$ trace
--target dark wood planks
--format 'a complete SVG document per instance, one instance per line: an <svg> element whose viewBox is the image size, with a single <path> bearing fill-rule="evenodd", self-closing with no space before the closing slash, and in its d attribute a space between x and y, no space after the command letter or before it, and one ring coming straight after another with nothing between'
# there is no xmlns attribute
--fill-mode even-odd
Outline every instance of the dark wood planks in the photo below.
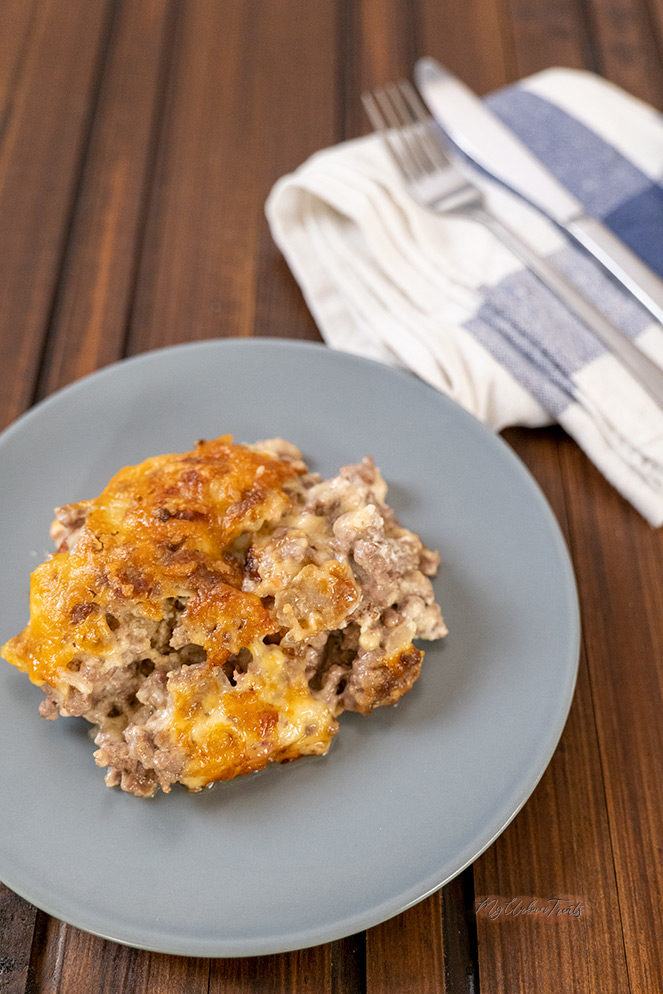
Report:
<svg viewBox="0 0 663 994"><path fill-rule="evenodd" d="M419 51L419 21L409 5L395 0L366 0L358 5L346 4L342 53L343 84L341 109L343 138L354 138L371 130L359 99L363 91L410 75L413 63ZM393 919L368 930L366 934L366 992L376 994L388 991L431 992L444 990L442 919L440 894L438 893ZM406 947L409 955L402 955Z"/></svg>
<svg viewBox="0 0 663 994"><path fill-rule="evenodd" d="M504 31L512 36L513 76L524 76L553 65L587 68L603 75L632 93L660 108L663 104L663 7L655 1L650 5L647 0L561 0L551 5L538 0L502 0L505 12Z"/></svg>
<svg viewBox="0 0 663 994"><path fill-rule="evenodd" d="M588 9L600 55L600 71L610 79L635 95L659 108L663 107L663 48L661 44L660 29L663 22L663 14L660 3L654 3L650 9L646 0L588 0Z"/></svg>
<svg viewBox="0 0 663 994"><path fill-rule="evenodd" d="M164 120L130 327L128 340L130 353L187 339L250 334L254 307L251 291L254 267L255 232L247 217L252 208L253 168L250 150L250 124L240 67L250 39L251 6L234 0L222 5L195 0L182 8L169 80Z"/></svg>
<svg viewBox="0 0 663 994"><path fill-rule="evenodd" d="M604 797L604 771L626 768L605 755L604 741L613 741L596 734L595 721L601 726L604 707L592 697L590 685L608 682L603 670L595 676L593 665L593 638L589 638L589 660L584 659L576 699L560 748L539 788L515 823L474 867L477 896L495 895L507 899L519 896L585 895L589 905L584 918L552 923L524 917L494 922L483 915L478 920L481 991L627 990L654 990L646 980L662 974L658 956L643 964L637 945L638 930L644 926L651 950L652 928L661 928L657 915L641 922L648 912L634 895L639 885L633 884L624 916L622 876L632 881L631 846L643 853L641 839L624 840L622 867L619 852L613 852L615 830L621 835L622 817L616 819ZM657 103L659 72L652 82L647 79L655 57L643 7L597 2L589 12L574 2L550 5L523 0L510 0L507 8L515 77L557 64L602 68L617 82ZM589 487L575 491L567 502L552 471L554 453L540 454L541 441L521 439L516 443L528 464L536 466L547 494L552 497L559 516L569 515L568 535L575 536L573 522L577 507L587 506ZM595 576L597 549L581 548L572 542L579 577ZM604 572L596 582L594 610L601 612L600 590L611 585L612 572ZM643 814L632 795L628 824L639 824ZM554 855L561 849L565 859L546 859L548 836L555 832ZM562 447L566 462L585 459L568 443ZM616 741L625 741L620 717L611 729ZM637 878L642 893L648 890L641 864ZM598 477L593 482L600 496L609 489ZM641 524L632 510L624 509L637 529ZM585 614L585 625L593 632L596 619ZM661 771L654 770L648 779L652 787ZM649 826L654 813L650 805L644 822ZM631 924L633 906L643 909ZM656 832L646 842L661 845ZM616 715L617 701L612 699L612 714ZM563 462L558 477L565 477ZM652 631L646 623L639 631ZM661 744L648 742L649 750Z"/></svg>
<svg viewBox="0 0 663 994"><path fill-rule="evenodd" d="M14 419L30 402L59 272L62 246L66 232L94 101L100 61L108 30L108 4L99 0L81 7L58 0L46 0L38 6L20 74L15 74L16 82L0 150L0 244L6 247L0 255L0 358L4 379L0 403L0 426Z"/></svg>
<svg viewBox="0 0 663 994"><path fill-rule="evenodd" d="M160 122L161 94L171 52L175 6L167 0L148 0L144 2L116 4L113 27L110 35L75 206L65 242L59 290L53 307L48 345L37 393L42 396L78 377L122 356L125 332L132 299L135 268L142 234L144 202L151 177L152 153ZM207 991L209 963L139 952L96 938L40 913L30 964L31 984L34 990L54 992L135 990L185 992Z"/></svg>
<svg viewBox="0 0 663 994"><path fill-rule="evenodd" d="M474 892L474 868L470 866L441 890L441 908L443 919L443 939L445 994L476 994L479 988L479 976Z"/></svg>
<svg viewBox="0 0 663 994"><path fill-rule="evenodd" d="M257 19L246 4L223 5L197 0L172 12L164 3L119 6L67 249L62 288L54 313L41 391L45 393L122 354L127 327L130 352L163 343L239 331L230 318L241 309L244 335L252 331L258 245L266 230L261 208L270 183L316 147L283 143L283 129L294 131L297 118L304 112L324 144L335 140L333 100L321 99L333 93L335 63L331 52L326 75L317 76L317 89L303 90L295 76L283 75L283 103L292 116L275 117L266 91L262 114L246 115L243 93L272 81L288 48L294 60L308 30L295 3L278 5L272 16ZM200 961L136 952L52 921L46 921L32 962L36 989L77 990L84 977L91 990L133 989L154 991L253 990L298 988L321 992L331 986L331 947L254 960ZM303 334L312 337L313 323L298 299ZM180 320L165 328L166 310L180 308ZM166 300L154 293L155 286L174 284ZM327 21L320 23L320 43L326 37ZM266 65L268 72L258 78L257 67Z"/></svg>
<svg viewBox="0 0 663 994"><path fill-rule="evenodd" d="M286 954L240 959L218 959L211 962L209 994L283 994L295 991L299 994L323 994L331 989L331 950L328 944Z"/></svg>
<svg viewBox="0 0 663 994"><path fill-rule="evenodd" d="M552 992L576 989L588 992L620 992L628 990L628 975L624 952L619 894L613 862L613 849L604 789L604 768L595 725L594 704L587 661L583 654L575 699L561 742L537 790L510 827L474 865L477 907L495 897L497 904L486 903L477 918L482 994L493 994L504 990ZM567 535L573 535L567 520L575 514L560 471L559 454L571 449L582 459L570 440L550 432L546 438L512 432L509 437L545 490ZM534 897L538 906L551 910L549 915L518 913ZM579 581L591 567L591 561L581 554L575 557ZM559 913L553 902L558 897L562 908L578 908L577 914Z"/></svg>
<svg viewBox="0 0 663 994"><path fill-rule="evenodd" d="M365 994L366 982L366 932L362 932L345 937L331 944L331 994Z"/></svg>
<svg viewBox="0 0 663 994"><path fill-rule="evenodd" d="M645 0L645 12L650 21L651 27L652 39L655 45L659 70L663 62L663 5L657 0ZM660 110L660 103L657 104Z"/></svg>
<svg viewBox="0 0 663 994"><path fill-rule="evenodd" d="M0 991L4 994L23 994L27 979L31 944L35 923L35 909L0 883Z"/></svg>
<svg viewBox="0 0 663 994"><path fill-rule="evenodd" d="M221 5L207 0L195 0L183 8L140 268L128 344L130 352L178 341L223 336L249 336L259 319L261 333L288 334L288 329L267 324L262 299L278 285L258 275L258 265L274 265L276 254L266 236L264 201L272 182L318 148L334 141L335 14L333 5L315 5L315 17L301 18L301 5L291 1L259 6L236 0ZM315 337L313 326L288 286L286 311L293 310L307 337ZM255 291L259 278L263 295L257 304Z"/></svg>
<svg viewBox="0 0 663 994"><path fill-rule="evenodd" d="M344 122L344 136L349 137L368 132L370 127L359 98L363 91L410 75L412 65L419 51L417 17L409 5L397 0L364 0L359 4L345 3L344 36L341 49L344 84L343 100Z"/></svg>
<svg viewBox="0 0 663 994"><path fill-rule="evenodd" d="M660 60L663 19L658 5L640 0L470 0L466 3L394 0L309 0L305 18L297 0L267 0L263 3L149 0L81 3L5 1L0 10L0 236L12 252L0 254L0 275L9 306L0 308L1 416L6 424L31 400L128 351L194 338L231 334L271 334L315 338L315 326L267 231L261 208L271 183L319 147L366 131L359 90L408 73L417 54L434 54L481 92L551 64L589 65L661 107ZM341 942L282 956L209 962L143 953L97 939L38 915L28 989L51 994L104 991L303 991L472 990L556 990L654 991L663 971L657 942L662 933L660 853L661 692L660 541L615 494L570 442L558 436L511 433L511 441L541 481L567 531L578 572L587 637L578 695L559 751L532 799L505 834L476 864L476 895L549 897L549 889L588 904L578 920L494 922L478 917L480 977L474 976L473 929L465 922L468 894L458 882L391 922ZM25 988L35 910L0 886L0 988L18 994Z"/></svg>
<svg viewBox="0 0 663 994"><path fill-rule="evenodd" d="M418 21L419 55L429 55L439 60L481 95L495 89L514 79L515 73L512 50L513 42L511 26L505 14L503 0L465 0L462 6L462 13L456 0L422 0L418 5Z"/></svg>
<svg viewBox="0 0 663 994"><path fill-rule="evenodd" d="M411 75L413 63L419 55L426 53L439 58L482 89L504 82L504 62L500 39L496 34L498 11L492 0L478 0L465 5L463 18L456 18L451 4L419 3L416 7L393 0L365 0L346 11L346 43L343 49L345 87L342 102L344 137L352 138L370 131L360 100L361 91ZM473 909L466 906L466 895L462 884L457 882L392 920L366 932L366 988L368 992L397 991L424 991L467 992L475 990L477 985L475 936L472 921ZM477 75L475 57L488 52L492 54Z"/></svg>
<svg viewBox="0 0 663 994"><path fill-rule="evenodd" d="M448 990L444 982L443 949L441 934L441 893L437 892L405 912L366 932L366 958L367 994L436 994Z"/></svg>
<svg viewBox="0 0 663 994"><path fill-rule="evenodd" d="M149 296L137 303L131 347L140 349L164 320L170 325L167 334L182 339L220 335L253 334L308 338L318 337L312 320L291 277L269 235L264 215L264 201L273 183L315 151L337 141L335 104L336 80L336 18L333 4L312 4L309 18L302 18L301 4L287 0L260 8L237 5L225 27L222 62L233 66L233 78L219 78L216 91L232 95L209 140L224 156L210 152L217 166L211 172L191 143L193 136L186 106L191 99L207 106L203 88L192 94L178 87L173 101L171 123L173 138L164 136L164 151L160 163L160 197L153 205L145 252L145 265L154 266L164 280L181 278L202 287L201 293L187 296L188 312L174 310L162 316L148 314ZM210 994L300 991L314 993L355 991L354 951L347 941L280 955L238 960L216 960L211 963ZM168 231L166 245L158 237L165 212L179 212L178 190L184 170L196 186L191 215ZM202 36L214 31L220 15L213 5L202 5L190 27L189 45L204 47ZM172 161L170 150L173 141L180 141L189 148L183 162ZM195 270L201 251L207 259L209 279ZM224 222L219 226L201 224L199 219L210 212ZM343 968L339 970L338 951L343 950ZM173 269L174 258L179 258L179 273ZM287 70L296 63L297 73Z"/></svg>
<svg viewBox="0 0 663 994"><path fill-rule="evenodd" d="M253 101L251 117L257 138L255 201L252 214L257 230L257 256L253 290L255 303L252 332L254 336L282 336L320 341L320 336L300 292L270 234L264 214L264 203L272 186L281 176L294 170L313 153L332 145L341 138L338 109L342 76L344 39L336 4L312 4L310 19L301 19L301 6L292 0L263 7L253 31L257 53L249 68ZM284 65L297 64L297 73L285 71Z"/></svg>
<svg viewBox="0 0 663 994"><path fill-rule="evenodd" d="M162 994L207 994L210 966L208 960L156 954L120 946L64 925L54 919L45 919L38 934L39 948L34 952L27 989L28 994L117 994Z"/></svg>
<svg viewBox="0 0 663 994"><path fill-rule="evenodd" d="M153 176L154 155L163 105L162 95L170 67L177 9L171 0L143 0L118 4L104 67L89 143L68 236L58 291L55 301L39 390L42 396L122 356L127 323L131 312L136 264L144 226L144 209Z"/></svg>
<svg viewBox="0 0 663 994"><path fill-rule="evenodd" d="M512 78L527 76L550 66L565 66L575 68L589 67L595 68L596 57L593 46L593 34L582 6L582 0L558 0L554 3L543 3L539 0L500 0L504 5L504 31L510 34L512 41Z"/></svg>
<svg viewBox="0 0 663 994"><path fill-rule="evenodd" d="M0 396L0 425L5 426L27 407L33 394L45 332L59 270L60 250L76 185L80 160L85 146L89 109L92 104L107 30L108 4L98 2L81 11L61 0L37 4L8 2L0 9L0 31L3 39L0 60L0 243L4 246L0 256L0 367L3 375ZM0 884L0 987L9 994L25 988L36 910Z"/></svg>
<svg viewBox="0 0 663 994"><path fill-rule="evenodd" d="M663 535L654 531L610 488L603 483L594 467L571 447L563 453L562 470L568 486L573 513L570 517L571 541L582 561L593 566L584 570L578 579L581 604L590 636L586 648L602 760L604 784L630 989L634 992L659 990L663 969L660 939L663 932L663 867L659 857L663 849L663 826L661 816L661 784L663 780L663 731L660 714L663 691L663 621L659 607L663 599Z"/></svg>
<svg viewBox="0 0 663 994"><path fill-rule="evenodd" d="M642 589L640 576L619 582L624 551L620 540L631 542L633 532L646 535L638 551L644 564L650 564L649 590L660 593L660 574L650 566L657 558L658 537L612 491L574 446L567 442L561 447L559 471L556 475L536 440L517 439L517 446L526 461L537 470L558 514L565 520L580 585L586 640L577 695L561 746L535 795L515 822L475 867L477 891L511 897L521 894L545 897L556 891L588 898L587 917L557 925L524 918L501 923L480 917L478 924L482 990L557 990L576 983L584 991L654 991L662 969L654 934L661 931L660 905L661 881L657 871L648 879L646 853L661 845L652 799L661 781L660 764L643 763L644 791L639 778L623 777L621 771L634 768L640 755L662 755L654 712L661 703L660 685L653 694L642 694L643 680L652 680L652 647L663 635L655 613L621 627L617 614L606 610L606 598L617 601L631 590ZM644 4L597 2L587 7L510 2L517 73L531 72L551 64L584 65L604 72L616 82L660 106L660 57ZM565 860L545 862L547 824L555 828ZM628 673L632 710L626 721L616 673ZM635 661L641 664L640 684L631 672ZM560 494L557 478L566 481L567 499ZM603 650L597 644L597 631L606 630ZM607 551L614 556L613 566L602 566ZM619 653L608 647L613 637L622 645ZM633 645L632 630L648 647ZM615 541L616 515L624 518ZM629 755L614 755L631 746ZM582 596L588 584L593 595Z"/></svg>
<svg viewBox="0 0 663 994"><path fill-rule="evenodd" d="M20 86L20 74L31 36L31 30L37 13L35 0L7 0L0 8L0 36L3 42L0 48L0 143L8 125L8 120L12 112L15 98Z"/></svg>

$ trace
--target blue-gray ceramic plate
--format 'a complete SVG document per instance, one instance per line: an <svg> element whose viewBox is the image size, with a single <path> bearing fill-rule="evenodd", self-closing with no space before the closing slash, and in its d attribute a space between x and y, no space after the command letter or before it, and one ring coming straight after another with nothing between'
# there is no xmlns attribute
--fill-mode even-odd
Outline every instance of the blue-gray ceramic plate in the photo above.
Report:
<svg viewBox="0 0 663 994"><path fill-rule="evenodd" d="M505 444L447 398L403 372L316 345L270 340L203 342L159 351L116 364L67 388L30 411L0 438L0 638L4 641L27 622L29 573L50 551L48 532L53 506L96 495L116 469L154 454L189 449L198 438L232 433L239 442L280 435L299 445L314 470L333 475L341 465L372 454L390 486L389 498L401 520L441 553L443 564L434 585L451 633L443 643L427 648L421 679L396 707L365 717L346 714L328 757L307 758L192 795L180 788L147 801L106 788L82 719L41 720L36 712L43 694L21 674L0 662L0 880L46 912L99 935L146 949L199 956L239 956L278 952L329 941L384 921L429 894L471 862L498 836L531 794L553 753L569 709L577 671L579 636L577 597L569 559L552 512L527 472Z"/></svg>

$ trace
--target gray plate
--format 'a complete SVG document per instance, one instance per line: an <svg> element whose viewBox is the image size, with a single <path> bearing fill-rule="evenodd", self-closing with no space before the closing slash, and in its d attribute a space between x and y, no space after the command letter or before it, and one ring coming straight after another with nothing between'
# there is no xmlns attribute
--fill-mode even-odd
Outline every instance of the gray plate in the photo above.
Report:
<svg viewBox="0 0 663 994"><path fill-rule="evenodd" d="M372 453L390 485L389 498L401 519L444 557L435 588L451 632L443 644L428 649L421 679L398 706L369 716L344 715L330 754L267 770L192 796L182 789L145 801L105 788L83 720L41 721L36 711L43 694L21 674L0 663L0 879L40 908L93 933L151 950L200 956L240 956L289 950L328 941L373 925L407 908L453 877L495 839L530 795L553 753L568 713L577 672L579 620L573 573L556 522L538 488L507 446L452 402L408 375L316 345L271 340L203 342L155 352L110 367L64 390L29 412L0 438L0 592L2 641L27 621L28 575L50 550L48 532L54 505L96 495L117 468L158 453L187 450L197 438L232 433L242 442L279 434L298 444L314 469L326 474Z"/></svg>

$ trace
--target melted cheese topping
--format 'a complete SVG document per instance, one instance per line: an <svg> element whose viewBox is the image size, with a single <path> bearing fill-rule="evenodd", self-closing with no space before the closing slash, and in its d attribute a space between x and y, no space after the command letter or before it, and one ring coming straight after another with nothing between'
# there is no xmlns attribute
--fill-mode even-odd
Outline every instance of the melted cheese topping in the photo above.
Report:
<svg viewBox="0 0 663 994"><path fill-rule="evenodd" d="M148 618L161 619L166 598L185 598L187 605L180 619L191 641L205 648L210 665L222 664L231 653L272 632L278 627L256 594L241 591L243 568L231 545L242 533L257 531L265 521L277 521L291 502L282 486L299 472L288 462L232 443L230 435L198 444L191 453L154 457L139 465L121 469L97 498L85 504L88 516L74 551L58 552L35 570L31 577L30 622L24 631L2 647L5 658L39 684L55 682L58 672L82 652L99 657L112 648L112 633L106 616L127 607Z"/></svg>
<svg viewBox="0 0 663 994"><path fill-rule="evenodd" d="M175 675L169 681L170 696L173 702L169 723L178 745L188 758L180 779L189 788L196 789L210 782L229 779L237 775L260 770L269 762L290 760L305 754L325 754L338 726L325 704L313 698L303 674L290 672L288 656L277 646L266 646L261 642L251 645L254 663L233 692L225 692L217 670L202 667L182 678Z"/></svg>
<svg viewBox="0 0 663 994"><path fill-rule="evenodd" d="M138 682L125 695L127 714L102 711L100 717L90 717L91 697L81 710L92 722L118 721L120 734L136 730L131 724L142 700L138 667L144 655L159 657L162 698L140 710L140 720L150 722L155 746L177 763L173 778L194 789L306 754L325 754L338 727L330 701L311 692L306 646L321 645L319 634L342 630L364 602L349 562L339 557L330 520L297 502L298 475L306 471L304 463L234 443L227 435L180 455L163 455L120 470L96 499L63 508L76 524L53 529L62 542L59 550L35 570L31 579L30 624L2 648L3 656L37 683L55 689L66 705L72 685L83 696L94 690L101 697L118 673ZM366 714L376 703L394 703L416 678L422 654L409 640L415 626L403 622L389 633L382 660L373 660L375 686L355 707ZM369 611L359 626L359 646L378 655L382 640ZM350 490L341 511L349 512L360 497ZM361 522L377 515L375 509L360 508ZM162 643L153 634L170 617ZM198 647L195 657L178 651Z"/></svg>

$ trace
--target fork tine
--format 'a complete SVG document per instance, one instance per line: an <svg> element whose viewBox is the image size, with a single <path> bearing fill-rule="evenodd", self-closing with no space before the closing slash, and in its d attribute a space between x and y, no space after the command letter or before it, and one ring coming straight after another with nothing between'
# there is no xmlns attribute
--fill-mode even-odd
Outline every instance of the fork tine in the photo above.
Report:
<svg viewBox="0 0 663 994"><path fill-rule="evenodd" d="M374 95L376 101L380 108L387 125L387 127L396 131L401 127L401 123L392 102L388 87L383 87L375 90Z"/></svg>
<svg viewBox="0 0 663 994"><path fill-rule="evenodd" d="M400 84L401 93L403 98L408 105L411 113L414 117L423 123L428 123L430 119L430 115L412 84L408 80L404 80Z"/></svg>
<svg viewBox="0 0 663 994"><path fill-rule="evenodd" d="M361 94L362 103L372 126L375 131L382 132L386 126L372 93L368 91Z"/></svg>
<svg viewBox="0 0 663 994"><path fill-rule="evenodd" d="M422 126L419 133L428 158L434 168L444 167L448 165L449 159L442 143L434 128L434 121L415 89L408 80L400 84L402 99L406 102L411 113Z"/></svg>
<svg viewBox="0 0 663 994"><path fill-rule="evenodd" d="M431 169L431 163L425 149L416 133L417 123L404 99L401 91L402 83L388 85L385 89L393 109L394 126L398 128L398 133L402 143L405 147L414 165L419 178L423 177Z"/></svg>
<svg viewBox="0 0 663 994"><path fill-rule="evenodd" d="M363 94L362 99L366 112L373 127L380 135L392 159L408 184L424 181L433 173L449 168L449 160L439 137L434 130L434 123L412 85L407 81L400 81Z"/></svg>
<svg viewBox="0 0 663 994"><path fill-rule="evenodd" d="M397 102L394 98L394 88L393 84L375 91L375 96L390 129L389 136L393 147L400 146L400 161L405 165L404 172L409 181L416 181L422 173L422 165L412 148L407 129L408 124L407 115L404 121L400 114L400 109Z"/></svg>
<svg viewBox="0 0 663 994"><path fill-rule="evenodd" d="M394 125L393 109L382 91L377 91L373 93L367 92L362 95L362 101L368 117L373 127L380 135L388 151L396 165L407 181L412 181L416 178L410 161L398 146L394 136L398 133L398 124Z"/></svg>

